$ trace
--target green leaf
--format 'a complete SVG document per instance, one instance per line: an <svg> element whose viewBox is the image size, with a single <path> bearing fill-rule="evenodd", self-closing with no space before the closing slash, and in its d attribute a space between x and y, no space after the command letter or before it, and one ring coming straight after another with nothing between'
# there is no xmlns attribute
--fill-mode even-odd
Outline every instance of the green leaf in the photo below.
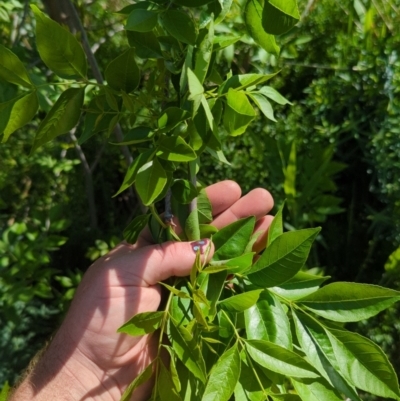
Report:
<svg viewBox="0 0 400 401"><path fill-rule="evenodd" d="M197 40L198 43L195 52L195 65L194 72L202 85L206 77L208 70L213 50L214 26L212 18L208 25L208 27L204 28L199 32L199 36Z"/></svg>
<svg viewBox="0 0 400 401"><path fill-rule="evenodd" d="M374 343L368 339L358 334L342 330L338 330L329 328L326 331L332 344L335 357L340 370L344 377L351 383L362 390L366 391L378 396L392 398L400 400L400 393L396 374L392 366L383 351Z"/></svg>
<svg viewBox="0 0 400 401"><path fill-rule="evenodd" d="M128 401L132 399L132 395L134 391L134 390L147 381L153 376L153 369L154 361L153 361L140 373L126 389L122 395L120 401Z"/></svg>
<svg viewBox="0 0 400 401"><path fill-rule="evenodd" d="M124 91L127 93L129 93L136 89L139 84L140 80L140 71L136 63L135 58L135 50L132 48L130 48L117 57L109 63L105 71L105 77L109 86L114 89L118 91Z"/></svg>
<svg viewBox="0 0 400 401"><path fill-rule="evenodd" d="M244 311L247 339L252 340L266 340L282 346L287 349L292 349L292 342L290 325L286 313L278 299L267 291L264 291L260 296L256 304Z"/></svg>
<svg viewBox="0 0 400 401"><path fill-rule="evenodd" d="M136 243L137 240L140 234L147 225L149 221L150 216L151 215L147 214L146 215L142 215L138 216L131 221L128 226L124 229L123 234L124 239L129 243L132 244Z"/></svg>
<svg viewBox="0 0 400 401"><path fill-rule="evenodd" d="M399 300L400 298L400 292L373 285L354 283L338 282L329 284L310 295L297 301L297 302L311 310L318 315L330 320L341 322L352 322L370 318Z"/></svg>
<svg viewBox="0 0 400 401"><path fill-rule="evenodd" d="M246 340L246 348L252 359L262 366L273 371L290 377L309 378L317 378L318 376L311 365L294 352L268 341L262 340Z"/></svg>
<svg viewBox="0 0 400 401"><path fill-rule="evenodd" d="M314 228L312 229L306 229L295 231L285 233L275 239L271 244L264 252L247 274L250 281L254 284L265 288L279 285L284 283L294 276L303 266L307 259L312 243L321 228Z"/></svg>
<svg viewBox="0 0 400 401"><path fill-rule="evenodd" d="M26 70L24 65L20 60L13 52L2 45L0 45L0 78L8 82L21 86L28 88L32 88L33 85Z"/></svg>
<svg viewBox="0 0 400 401"><path fill-rule="evenodd" d="M265 50L270 53L278 57L280 52L280 48L276 43L274 36L265 32L262 25L262 13L264 2L264 0L248 0L244 12L244 16L246 27L250 35L254 40L258 44Z"/></svg>
<svg viewBox="0 0 400 401"><path fill-rule="evenodd" d="M193 19L187 14L179 10L169 9L160 15L160 19L164 27L170 35L179 41L191 45L195 45L197 36L197 28Z"/></svg>
<svg viewBox="0 0 400 401"><path fill-rule="evenodd" d="M294 309L292 313L295 324L297 338L310 363L315 367L332 387L344 394L351 400L356 401L361 401L356 391L341 375L336 366L333 366L329 361L327 354L334 358L332 346L323 328L310 318L304 314L299 312L298 317Z"/></svg>
<svg viewBox="0 0 400 401"><path fill-rule="evenodd" d="M255 216L249 216L249 217L242 219L236 221L218 231L212 238L216 250L213 257L213 260L227 260L242 255L251 236L254 229L255 221Z"/></svg>
<svg viewBox="0 0 400 401"><path fill-rule="evenodd" d="M157 22L158 15L156 12L144 9L134 9L129 15L126 22L125 29L129 31L146 32L152 31L152 29L156 26Z"/></svg>
<svg viewBox="0 0 400 401"><path fill-rule="evenodd" d="M284 33L291 29L295 24L299 21L300 17L296 0L270 0L264 2L262 17L262 25L265 31L266 32L273 35L279 35Z"/></svg>
<svg viewBox="0 0 400 401"><path fill-rule="evenodd" d="M121 186L117 192L113 197L117 196L119 194L125 190L129 187L135 182L137 174L139 170L143 165L147 163L153 154L153 150L150 150L143 153L139 154L139 156L133 160L132 164L129 167L125 175L123 182Z"/></svg>
<svg viewBox="0 0 400 401"><path fill-rule="evenodd" d="M35 16L36 24L36 38L37 48L41 58L44 62L54 73L63 78L85 78L87 71L87 63L85 54L81 45L75 37L67 30L52 20L39 10L35 5L30 5Z"/></svg>
<svg viewBox="0 0 400 401"><path fill-rule="evenodd" d="M237 343L227 351L223 353L211 370L207 384L203 394L202 401L228 401L232 394L239 379L241 367L241 361L239 351L238 351Z"/></svg>
<svg viewBox="0 0 400 401"><path fill-rule="evenodd" d="M195 160L197 156L193 149L188 145L182 137L178 136L174 136L170 137L168 136L164 136L159 140L157 150L157 156L162 159L171 161L182 162L187 162Z"/></svg>
<svg viewBox="0 0 400 401"><path fill-rule="evenodd" d="M122 333L128 334L131 336L141 336L156 331L160 326L165 312L161 311L154 312L146 312L137 314L128 321L118 328L117 332Z"/></svg>
<svg viewBox="0 0 400 401"><path fill-rule="evenodd" d="M273 287L272 290L275 293L285 298L292 300L296 300L300 298L304 297L318 290L320 285L324 282L330 278L330 276L319 276L310 274L305 272L299 271L296 275L289 280L284 283L279 285L279 287Z"/></svg>
<svg viewBox="0 0 400 401"><path fill-rule="evenodd" d="M178 327L171 317L170 322L170 331L169 335L172 346L177 356L192 374L205 384L206 381L206 370L205 363L198 344L188 330L181 325Z"/></svg>
<svg viewBox="0 0 400 401"><path fill-rule="evenodd" d="M285 205L285 203L284 202L278 210L268 229L268 233L267 246L268 246L278 237L283 234L283 209Z"/></svg>
<svg viewBox="0 0 400 401"><path fill-rule="evenodd" d="M331 387L326 381L321 378L315 379L301 379L303 380L296 379L292 379L293 385L297 393L298 393L302 400L311 401L343 401L343 398L338 391Z"/></svg>
<svg viewBox="0 0 400 401"><path fill-rule="evenodd" d="M244 91L237 91L229 89L226 99L226 105L225 109L223 123L224 121L224 126L229 134L232 136L236 136L240 135L244 133L248 126L255 117L255 112L248 99Z"/></svg>
<svg viewBox="0 0 400 401"><path fill-rule="evenodd" d="M143 59L155 59L162 58L162 54L160 46L156 36L153 32L140 32L127 30L127 35L128 41L130 46L135 48L137 56Z"/></svg>
<svg viewBox="0 0 400 401"><path fill-rule="evenodd" d="M248 95L251 99L252 99L263 114L269 119L275 122L276 122L276 120L274 116L272 107L269 101L264 96L260 94L255 92L248 93Z"/></svg>
<svg viewBox="0 0 400 401"><path fill-rule="evenodd" d="M32 147L31 153L44 144L50 141L56 137L69 131L78 123L81 113L81 109L83 104L85 88L69 88L60 95L60 96L39 126Z"/></svg>
<svg viewBox="0 0 400 401"><path fill-rule="evenodd" d="M260 90L259 88L259 93L273 100L277 103L281 105L289 104L293 104L290 102L285 98L278 92L273 88L269 86L263 86Z"/></svg>
<svg viewBox="0 0 400 401"><path fill-rule="evenodd" d="M196 188L190 181L183 179L178 179L174 181L174 182L171 188L172 195L179 203L184 204L188 204L197 196L198 192Z"/></svg>
<svg viewBox="0 0 400 401"><path fill-rule="evenodd" d="M252 74L234 75L227 79L224 84L219 87L218 92L219 94L223 94L227 93L231 89L236 89L237 91L261 84L267 81L276 75L277 73L272 74Z"/></svg>
<svg viewBox="0 0 400 401"><path fill-rule="evenodd" d="M232 296L218 302L218 305L224 309L231 312L241 312L251 307L256 303L259 298L261 293L264 290L251 290L253 291L248 291L241 294Z"/></svg>
<svg viewBox="0 0 400 401"><path fill-rule="evenodd" d="M5 104L0 104L0 133L4 133L2 141L3 143L7 141L10 135L33 119L38 109L39 105L38 99L36 91L34 91L24 96L13 99Z"/></svg>
<svg viewBox="0 0 400 401"><path fill-rule="evenodd" d="M147 206L153 203L154 200L160 195L168 181L168 177L166 172L161 165L159 161L155 158L147 163L140 167L136 175L136 188L139 195L144 205Z"/></svg>

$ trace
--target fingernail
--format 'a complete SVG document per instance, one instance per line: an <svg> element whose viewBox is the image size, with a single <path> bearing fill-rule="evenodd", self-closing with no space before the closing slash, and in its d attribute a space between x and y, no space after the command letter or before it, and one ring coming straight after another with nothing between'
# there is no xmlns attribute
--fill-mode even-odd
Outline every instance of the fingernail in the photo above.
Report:
<svg viewBox="0 0 400 401"><path fill-rule="evenodd" d="M196 253L200 250L200 254L204 254L204 252L206 248L210 241L207 239L202 239L191 243L192 248L195 253Z"/></svg>

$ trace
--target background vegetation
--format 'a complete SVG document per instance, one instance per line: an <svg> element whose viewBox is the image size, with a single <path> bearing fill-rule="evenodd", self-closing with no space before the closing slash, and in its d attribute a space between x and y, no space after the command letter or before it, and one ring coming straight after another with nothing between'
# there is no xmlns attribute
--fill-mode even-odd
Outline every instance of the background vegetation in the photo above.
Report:
<svg viewBox="0 0 400 401"><path fill-rule="evenodd" d="M400 251L395 252L400 243L400 184L399 99L400 63L398 59L400 10L394 0L316 1L299 1L302 18L298 26L278 39L281 50L280 57L276 57L258 49L246 34L243 22L233 13L219 29L242 37L241 41L221 51L219 56L229 72L280 72L270 83L292 103L274 106L276 123L262 115L249 128L246 134L230 142L224 151L232 166L203 163L201 179L205 184L227 178L236 180L246 192L259 185L270 190L278 206L287 198L286 229L323 226L307 266L322 269L335 280L374 283L399 289ZM16 132L0 148L0 351L0 382L12 382L57 326L83 273L92 260L104 253L118 241L126 224L139 210L134 193L125 192L112 199L122 181L129 157L103 135L96 136L80 147L75 140L82 134L82 125L73 133L63 136L28 156L38 121ZM27 65L35 84L53 82L37 53L33 36L32 16L27 1L8 0L0 3L0 41L14 51ZM113 12L127 5L127 1L81 1L75 3L100 66L104 68L127 42L125 36L116 34L121 28L119 15ZM373 339L389 354L396 370L400 372L398 307L394 307L359 326L357 330ZM41 107L48 110L59 92L54 84L41 97ZM14 97L16 90L12 85L0 81L0 103ZM35 2L42 9L45 5L53 18L60 16L61 1Z"/></svg>

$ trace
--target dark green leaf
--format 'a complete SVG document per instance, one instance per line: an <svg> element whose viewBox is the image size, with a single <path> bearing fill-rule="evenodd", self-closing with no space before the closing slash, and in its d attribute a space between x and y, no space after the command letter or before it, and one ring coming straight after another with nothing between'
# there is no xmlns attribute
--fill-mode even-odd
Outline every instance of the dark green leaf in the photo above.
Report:
<svg viewBox="0 0 400 401"><path fill-rule="evenodd" d="M246 310L254 305L259 300L260 295L263 290L251 290L253 291L248 291L241 294L231 296L217 303L224 309L231 312L241 312Z"/></svg>
<svg viewBox="0 0 400 401"><path fill-rule="evenodd" d="M117 332L122 333L128 334L131 336L141 336L156 331L160 326L165 312L161 311L157 311L155 312L148 312L140 313L136 315L128 321L118 328Z"/></svg>
<svg viewBox="0 0 400 401"><path fill-rule="evenodd" d="M132 92L138 86L140 79L140 72L135 60L135 50L132 48L130 48L117 57L109 63L105 71L105 77L109 86L116 90L120 91L124 91L128 93Z"/></svg>
<svg viewBox="0 0 400 401"><path fill-rule="evenodd" d="M399 300L400 298L400 292L373 285L354 283L337 282L329 284L310 295L297 301L315 313L328 319L340 322L352 322L370 318Z"/></svg>
<svg viewBox="0 0 400 401"><path fill-rule="evenodd" d="M134 390L147 381L153 376L153 367L154 361L153 361L140 373L126 389L122 395L120 401L128 401L132 399L132 395L134 391Z"/></svg>
<svg viewBox="0 0 400 401"><path fill-rule="evenodd" d="M128 16L126 24L125 29L128 30L140 32L148 32L152 30L156 26L158 14L156 12L144 9L134 9Z"/></svg>
<svg viewBox="0 0 400 401"><path fill-rule="evenodd" d="M268 341L260 340L248 340L246 343L246 348L252 359L262 366L273 371L290 377L309 378L316 378L318 377L313 368L309 363L294 352Z"/></svg>
<svg viewBox="0 0 400 401"><path fill-rule="evenodd" d="M179 41L191 45L195 45L197 36L197 28L193 19L187 14L179 10L169 9L160 15L160 19L164 27L168 33Z"/></svg>
<svg viewBox="0 0 400 401"><path fill-rule="evenodd" d="M39 10L36 5L30 5L35 16L36 22L36 41L39 54L44 63L55 73L62 78L82 78L86 77L87 65L85 54L82 47L75 37L67 30L52 20Z"/></svg>
<svg viewBox="0 0 400 401"><path fill-rule="evenodd" d="M255 217L251 216L246 218L238 220L223 228L214 235L212 239L216 250L213 257L213 260L227 260L242 255L251 236L254 229L255 221Z"/></svg>
<svg viewBox="0 0 400 401"><path fill-rule="evenodd" d="M285 233L278 237L271 244L264 252L248 273L249 280L255 285L265 287L273 287L284 283L294 276L302 267L306 261L313 241L321 228L313 228L289 232Z"/></svg>
<svg viewBox="0 0 400 401"><path fill-rule="evenodd" d="M266 32L273 35L279 35L284 33L291 29L295 24L299 21L300 17L296 0L269 0L264 3L262 18L262 25L265 31Z"/></svg>
<svg viewBox="0 0 400 401"><path fill-rule="evenodd" d="M277 45L274 36L265 32L262 25L262 13L264 2L264 0L248 0L246 6L244 15L245 19L246 27L250 35L254 40L258 44L265 50L269 53L279 57L280 49Z"/></svg>
<svg viewBox="0 0 400 401"><path fill-rule="evenodd" d="M224 126L229 134L232 136L236 136L240 135L244 133L248 126L255 117L255 113L253 108L250 103L244 91L237 91L229 89L226 99L227 103L226 104L224 115Z"/></svg>
<svg viewBox="0 0 400 401"><path fill-rule="evenodd" d="M149 214L145 214L147 215L142 215L138 216L131 221L128 226L124 229L123 234L124 239L129 243L132 244L136 243L137 239L144 228L147 226L150 216Z"/></svg>
<svg viewBox="0 0 400 401"><path fill-rule="evenodd" d="M228 401L232 394L239 379L241 367L241 362L237 344L234 344L228 351L224 352L212 369L201 401Z"/></svg>
<svg viewBox="0 0 400 401"><path fill-rule="evenodd" d="M175 322L170 318L170 340L175 353L182 362L191 372L195 376L202 382L205 383L206 379L206 372L205 363L198 344L188 330L181 325L177 327Z"/></svg>
<svg viewBox="0 0 400 401"><path fill-rule="evenodd" d="M32 88L33 85L23 64L17 56L13 52L2 45L0 45L0 78L8 82L28 88Z"/></svg>
<svg viewBox="0 0 400 401"><path fill-rule="evenodd" d="M153 32L143 32L131 31L127 30L127 36L130 46L135 48L137 56L144 59L153 59L162 58L162 55L160 46L156 36Z"/></svg>
<svg viewBox="0 0 400 401"><path fill-rule="evenodd" d="M83 104L85 88L69 88L60 95L60 96L39 126L35 137L31 152L32 153L38 148L56 137L69 131L78 123L81 113L81 109Z"/></svg>
<svg viewBox="0 0 400 401"><path fill-rule="evenodd" d="M265 291L260 296L256 304L244 312L246 327L247 338L257 340L266 340L282 346L288 349L292 349L292 342L290 326L286 313L278 299L276 298L267 291Z"/></svg>
<svg viewBox="0 0 400 401"><path fill-rule="evenodd" d="M171 161L182 162L187 162L195 160L197 156L193 149L188 145L182 137L176 136L168 137L170 136L164 136L159 140L157 150L157 156L162 159Z"/></svg>
<svg viewBox="0 0 400 401"><path fill-rule="evenodd" d="M153 203L153 202L162 192L168 181L168 177L166 172L161 165L159 161L155 158L140 167L136 175L136 188L139 195L144 205L147 206Z"/></svg>
<svg viewBox="0 0 400 401"><path fill-rule="evenodd" d="M11 134L32 120L38 110L39 104L36 91L23 96L13 99L5 104L0 104L0 133L5 133L1 142L6 142Z"/></svg>
<svg viewBox="0 0 400 401"><path fill-rule="evenodd" d="M116 196L125 190L129 187L135 182L137 174L140 168L149 161L153 153L153 150L150 150L140 154L137 158L135 158L131 165L129 167L124 178L122 185L114 196L115 197Z"/></svg>

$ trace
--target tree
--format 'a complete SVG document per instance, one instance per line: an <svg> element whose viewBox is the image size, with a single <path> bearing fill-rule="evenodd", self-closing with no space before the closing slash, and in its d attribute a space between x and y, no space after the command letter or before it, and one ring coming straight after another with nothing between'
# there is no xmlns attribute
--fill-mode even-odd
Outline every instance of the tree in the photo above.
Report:
<svg viewBox="0 0 400 401"><path fill-rule="evenodd" d="M245 133L259 111L270 119L275 119L269 99L285 105L288 101L266 83L275 73L256 72L232 74L218 58L220 52L242 39L233 33L242 17L252 39L268 53L278 55L279 50L274 37L289 31L300 18L296 2L248 0L242 7L229 1L177 1L172 3L160 1L134 3L122 9L129 47L110 61L104 71L107 85L98 77L96 82L87 78L87 57L77 38L50 19L37 6L31 6L36 22L36 43L41 59L55 75L50 78L50 84L64 89L39 125L32 146L31 154L60 135L68 133L74 142L76 134L71 134L84 110L84 123L76 145L81 161L85 160L80 147L93 136L109 136L118 124L128 128L119 145L131 147L134 156L116 196L134 185L141 202L149 211L134 218L124 232L125 239L133 243L142 229L148 224L155 240L197 240L211 235L217 251L210 265L204 266L197 259L189 279L164 285L171 292L166 311L137 315L120 328L121 332L138 335L159 329L170 337L171 365L169 371L158 357L155 399L160 386L170 392L167 397L188 398L191 391L197 398L228 400L234 392L236 399L258 398L283 399L341 399L341 394L358 401L357 388L383 397L400 398L396 374L383 353L372 341L344 329L340 324L369 318L397 301L400 294L396 291L364 284L334 283L318 288L328 278L302 271L319 228L283 232L281 208L269 231L268 246L257 261L253 262L254 218L244 219L219 231L210 225L210 206L196 177L202 157L207 154L221 163L227 163L222 143ZM7 82L22 87L21 93L0 105L3 141L33 118L39 106L40 85L35 84L17 55L5 47L0 47L1 77ZM289 162L285 168L285 184L288 194L293 187L293 162L297 149L293 143L289 149ZM128 399L134 390L150 373L149 367L132 383L122 399ZM217 25L226 19L231 23L230 35L221 35ZM183 232L177 235L171 223L171 214L178 216ZM225 386L220 386L219 376L227 371L231 372ZM164 217L159 214L160 200L165 200ZM287 198L292 214L296 205L292 198ZM84 32L78 27L87 50Z"/></svg>

